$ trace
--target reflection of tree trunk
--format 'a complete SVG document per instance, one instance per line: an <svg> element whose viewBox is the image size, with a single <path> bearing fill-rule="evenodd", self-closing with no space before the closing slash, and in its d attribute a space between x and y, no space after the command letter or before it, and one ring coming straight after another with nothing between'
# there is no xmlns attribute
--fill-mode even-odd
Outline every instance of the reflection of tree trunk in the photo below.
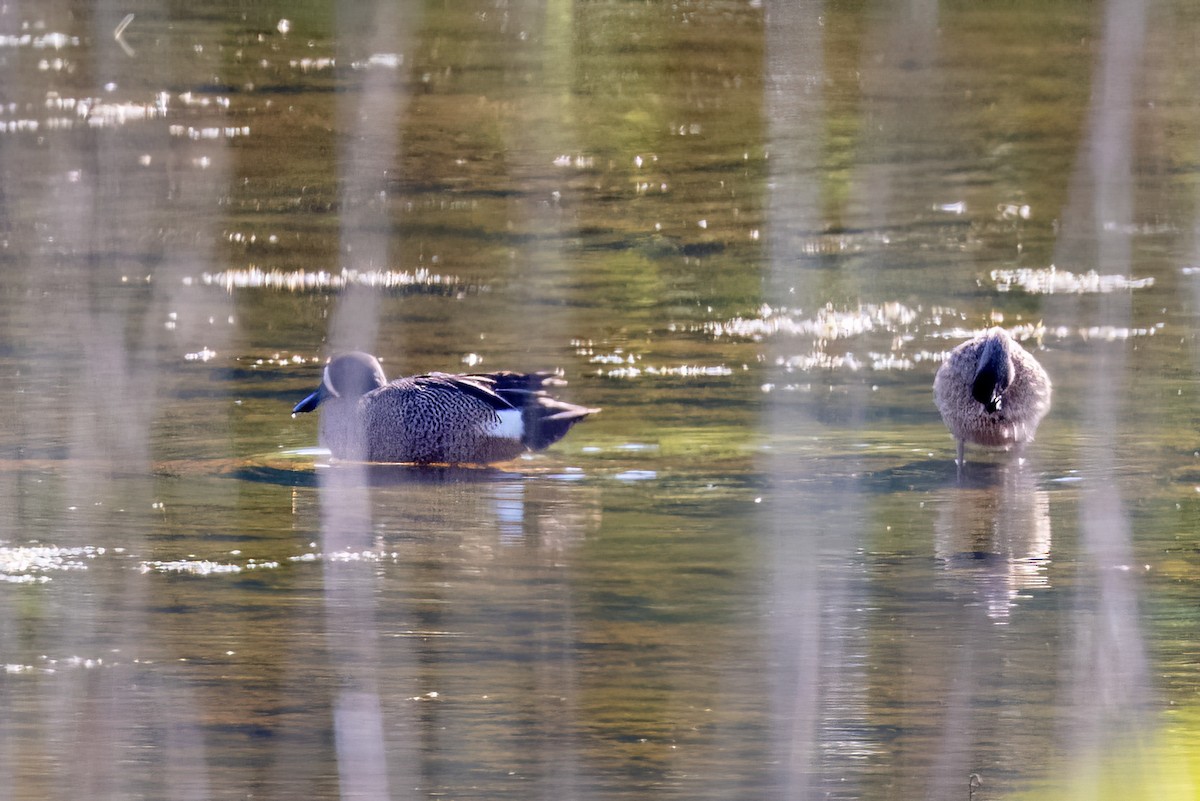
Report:
<svg viewBox="0 0 1200 801"><path fill-rule="evenodd" d="M322 539L325 562L326 637L334 670L343 676L332 709L342 799L380 799L389 797L389 776L403 777L406 788L418 785L417 734L413 720L384 719L378 680L381 663L376 612L380 576L369 562L334 560L331 554L370 550L373 546L372 504L366 467L345 464L321 474ZM408 54L412 22L402 19L401 6L381 0L371 3L351 3L338 6L339 63L356 66L358 82L340 95L337 108L345 142L338 152L340 175L341 267L366 271L388 269L393 227L387 192L389 171L399 164L399 131L407 103L404 54ZM342 291L327 335L333 351L359 349L373 352L378 330L380 294L372 288L353 285ZM413 657L406 648L398 659L393 653L387 670L405 673L413 670ZM396 53L401 62L372 57Z"/></svg>
<svg viewBox="0 0 1200 801"><path fill-rule="evenodd" d="M1075 718L1062 722L1069 741L1089 760L1111 739L1136 734L1141 728L1140 710L1148 692L1147 664L1138 613L1136 577L1127 569L1132 566L1131 527L1121 493L1115 455L1126 386L1102 380L1103 391L1088 392L1084 404L1084 429L1089 432L1079 454L1084 477L1080 524L1085 556L1093 577L1076 600L1073 660L1064 666L1064 682L1074 697ZM1141 0L1111 0L1107 7L1103 45L1100 50L1083 151L1076 164L1062 237L1054 259L1057 265L1095 268L1105 274L1130 274L1134 204L1133 164L1135 103L1144 55L1146 10ZM1087 373L1093 376L1128 376L1124 349L1096 344ZM1104 324L1126 328L1132 319L1130 293L1107 293L1098 298ZM1081 315L1077 301L1059 299L1063 319Z"/></svg>
<svg viewBox="0 0 1200 801"><path fill-rule="evenodd" d="M865 676L854 655L863 653L862 625L853 619L866 606L854 574L861 566L862 501L852 483L841 483L813 506L818 493L810 492L815 469L788 454L766 455L761 471L772 478L759 527L768 538L770 574L764 601L770 611L773 672L768 676L774 759L779 766L770 784L780 797L803 799L820 796L835 776L845 778L846 761L859 744L846 732L865 729ZM820 164L826 128L823 88L825 82L821 3L778 3L769 5L766 17L766 117L769 127L767 149L770 153L766 226L770 271L764 278L767 302L773 305L815 307L823 303L804 266L811 257L803 244L822 229ZM818 431L810 410L794 398L770 403L764 424L767 442L786 442ZM839 783L838 792L853 793L853 788ZM777 354L769 354L767 361L774 364Z"/></svg>
<svg viewBox="0 0 1200 801"><path fill-rule="evenodd" d="M181 302L183 277L210 260L215 207L228 178L229 154L219 143L205 143L210 169L179 178L186 191L166 205L167 163L131 169L144 147L168 152L168 120L155 118L134 135L121 126L83 126L67 131L43 125L36 147L7 132L0 139L6 191L0 191L0 230L4 233L5 313L0 316L0 339L15 373L4 377L20 390L4 396L4 426L17 456L55 454L48 475L61 471L61 485L32 492L29 464L0 477L0 543L20 545L46 537L48 547L113 547L112 534L120 525L119 545L133 553L152 552L146 521L157 499L152 473L155 426L163 413L164 353L180 360L204 330L208 346L220 349L227 330L207 325L209 315L225 320L231 300L225 295ZM0 628L0 651L15 658L44 637L49 659L77 653L98 669L62 670L35 689L17 681L0 698L8 736L0 753L0 770L11 793L65 788L90 797L126 797L147 793L172 798L208 798L202 692L166 677L147 681L132 663L153 641L162 588L144 581L95 581L9 605L22 616ZM85 103L85 98L120 98L124 85L110 94L104 85L125 70L129 58L117 48L83 46L72 52L70 79L31 79L20 52L4 47L6 103L37 93ZM125 11L103 1L65 14L61 4L18 4L6 10L0 32L11 36L34 18L64 25L67 37L111 42L112 25ZM190 243L171 248L151 232L170 230L177 214L194 220ZM147 736L165 732L150 762L160 773L152 776L129 769L131 753L143 754ZM150 47L137 67L146 74L171 75L168 53ZM13 723L37 720L14 748ZM222 402L213 397L212 425L221 427ZM48 630L33 639L27 627L34 621ZM35 500L44 495L56 501L41 511Z"/></svg>
<svg viewBox="0 0 1200 801"><path fill-rule="evenodd" d="M826 642L829 620L822 616L830 589L820 570L822 532L807 530L798 523L806 518L796 488L781 479L797 469L794 460L785 455L768 455L762 473L778 477L770 492L759 529L768 533L771 549L768 563L774 567L764 600L771 612L772 629L766 637L774 646L775 673L770 678L773 749L772 759L780 766L772 784L781 788L780 797L808 799L821 784L819 758L820 716L828 680ZM771 3L766 14L766 113L769 129L767 149L771 152L767 220L769 272L764 283L771 303L776 304L794 288L797 303L816 303L796 266L804 262L798 243L800 235L820 230L819 181L809 180L820 161L824 107L823 39L820 22L822 3ZM797 430L812 430L814 421L794 404L771 405L764 423L768 441L782 441Z"/></svg>
<svg viewBox="0 0 1200 801"><path fill-rule="evenodd" d="M339 255L342 268L367 271L389 269L393 222L388 194L389 174L400 162L399 133L408 98L405 90L408 66L402 59L408 53L413 21L404 19L400 4L384 2L342 4L338 6L339 64L354 65L358 82L339 95L337 127L343 131L343 146L339 149L341 242ZM352 286L343 290L331 324L328 341L335 350L357 349L372 352L378 330L379 292L372 288ZM371 56L397 54L401 60L397 65L381 58L370 64Z"/></svg>
<svg viewBox="0 0 1200 801"><path fill-rule="evenodd" d="M380 575L373 562L339 558L343 554L355 554L374 550L370 489L365 465L344 465L321 472L322 539L324 556L326 638L333 670L344 677L333 701L333 721L342 799L388 799L388 751L385 745L383 716L378 687L378 673L381 668L376 611ZM392 752L394 762L409 762L416 747L415 732L409 726L401 740L408 748ZM413 666L390 664L388 670L409 671ZM395 731L396 720L388 720L387 730ZM416 777L415 771L405 770L402 775Z"/></svg>

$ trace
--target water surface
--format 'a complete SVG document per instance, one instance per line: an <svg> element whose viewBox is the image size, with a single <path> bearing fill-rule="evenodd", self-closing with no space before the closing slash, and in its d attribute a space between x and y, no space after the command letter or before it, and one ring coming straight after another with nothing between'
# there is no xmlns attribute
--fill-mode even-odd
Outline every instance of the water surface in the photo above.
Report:
<svg viewBox="0 0 1200 801"><path fill-rule="evenodd" d="M0 397L7 423L0 432L0 763L12 798L968 798L971 773L983 780L973 798L1195 798L1198 768L1196 535L1200 482L1197 427L1197 13L1188 3L944 5L713 3L295 5L19 4L0 11ZM353 347L380 354L391 376L430 370L563 369L566 399L605 409L547 452L488 470L357 468L314 454L316 420L289 417L331 353ZM1024 463L974 449L961 476L931 398L932 377L947 348L992 323L1012 329L1054 377L1054 405Z"/></svg>

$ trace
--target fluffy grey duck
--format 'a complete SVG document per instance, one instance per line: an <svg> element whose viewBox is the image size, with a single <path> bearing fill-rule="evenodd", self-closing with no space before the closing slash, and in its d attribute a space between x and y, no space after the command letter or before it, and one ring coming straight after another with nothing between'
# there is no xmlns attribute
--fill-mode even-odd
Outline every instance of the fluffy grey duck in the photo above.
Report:
<svg viewBox="0 0 1200 801"><path fill-rule="evenodd" d="M1033 440L1037 427L1051 407L1051 381L1039 362L1002 328L995 327L955 347L947 356L935 376L934 387L935 401L943 420L957 442L956 465L964 465L965 443L1006 448L1016 445L1019 451L1024 444Z"/></svg>
<svg viewBox="0 0 1200 801"><path fill-rule="evenodd" d="M486 464L511 460L527 450L541 450L561 439L575 423L600 410L562 402L549 395L542 387L566 383L550 373L449 374L436 372L388 381L377 358L365 352L352 352L337 356L325 367L319 388L295 406L292 415L313 411L320 406L319 443L340 460L434 464Z"/></svg>

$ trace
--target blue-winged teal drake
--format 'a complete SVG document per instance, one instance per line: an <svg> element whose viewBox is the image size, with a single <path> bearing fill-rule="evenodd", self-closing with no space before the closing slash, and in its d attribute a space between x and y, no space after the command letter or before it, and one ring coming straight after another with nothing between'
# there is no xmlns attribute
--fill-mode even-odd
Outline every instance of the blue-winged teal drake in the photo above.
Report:
<svg viewBox="0 0 1200 801"><path fill-rule="evenodd" d="M966 443L1006 448L1032 441L1039 423L1049 410L1051 402L1051 382L1042 365L1002 328L996 327L955 347L946 357L934 379L934 397L942 418L957 441L957 463L960 467L964 462Z"/></svg>
<svg viewBox="0 0 1200 801"><path fill-rule="evenodd" d="M431 374L401 378L389 383L378 360L368 353L353 352L336 357L325 367L320 387L294 407L293 414L310 412L320 407L319 442L340 460L434 464L485 464L510 460L527 450L542 450L562 438L575 423L600 410L565 403L550 396L542 387L566 383L549 373Z"/></svg>

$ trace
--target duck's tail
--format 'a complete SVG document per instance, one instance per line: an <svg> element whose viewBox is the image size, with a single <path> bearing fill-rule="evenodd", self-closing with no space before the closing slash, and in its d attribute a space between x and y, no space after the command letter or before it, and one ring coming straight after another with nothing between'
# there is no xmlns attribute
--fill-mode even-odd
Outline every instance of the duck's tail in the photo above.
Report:
<svg viewBox="0 0 1200 801"><path fill-rule="evenodd" d="M600 409L584 407L556 400L547 396L539 396L535 403L527 404L523 411L523 417L525 428L522 440L526 447L535 450L543 449L558 441L578 422L593 414L599 413Z"/></svg>
<svg viewBox="0 0 1200 801"><path fill-rule="evenodd" d="M600 409L585 407L561 401L549 395L542 387L563 385L567 382L553 373L541 372L526 374L502 372L486 375L491 380L493 391L516 409L522 412L522 444L532 450L540 450L548 447L564 437L573 426L590 415L599 413Z"/></svg>

